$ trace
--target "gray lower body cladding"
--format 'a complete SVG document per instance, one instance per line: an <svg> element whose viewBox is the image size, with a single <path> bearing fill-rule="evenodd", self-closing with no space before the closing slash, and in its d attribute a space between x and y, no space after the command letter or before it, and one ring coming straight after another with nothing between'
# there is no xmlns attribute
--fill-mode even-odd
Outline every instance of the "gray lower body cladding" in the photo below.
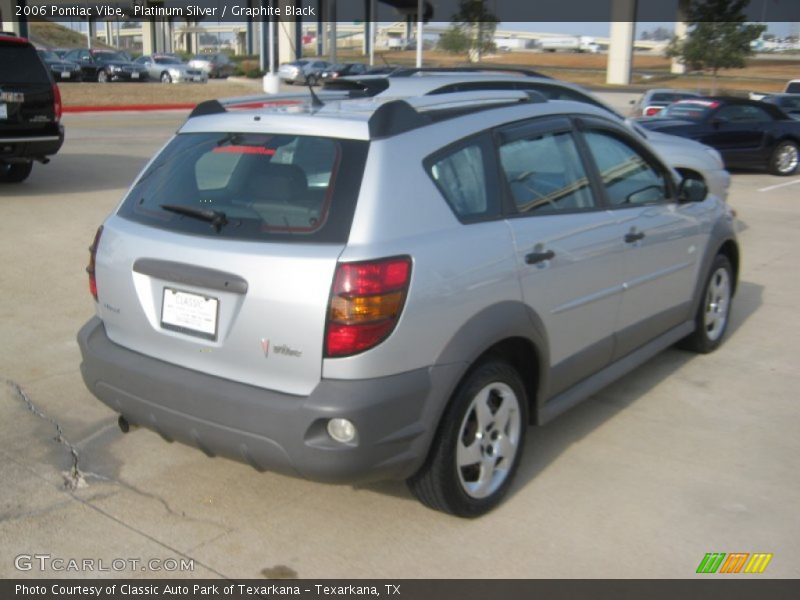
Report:
<svg viewBox="0 0 800 600"><path fill-rule="evenodd" d="M384 479L403 479L414 473L424 461L440 415L453 388L465 367L461 364L433 367L381 378L362 380L322 380L309 396L296 396L263 389L223 379L163 362L129 350L110 341L101 320L93 318L79 331L78 340L83 359L80 369L88 389L99 399L130 422L153 430L169 441L179 441L198 448L212 456L219 455L247 463L259 470L270 470L324 482L351 483ZM327 420L334 417L349 418L359 430L356 440L351 446L334 442L326 433Z"/></svg>

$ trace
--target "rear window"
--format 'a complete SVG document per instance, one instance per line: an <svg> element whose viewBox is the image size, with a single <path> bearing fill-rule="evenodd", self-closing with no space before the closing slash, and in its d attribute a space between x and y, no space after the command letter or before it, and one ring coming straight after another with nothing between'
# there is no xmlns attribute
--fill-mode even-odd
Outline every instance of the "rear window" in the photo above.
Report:
<svg viewBox="0 0 800 600"><path fill-rule="evenodd" d="M366 158L367 142L311 136L227 133L200 133L177 135L139 178L120 209L120 216L153 226L185 233L237 239L342 243L347 239Z"/></svg>
<svg viewBox="0 0 800 600"><path fill-rule="evenodd" d="M669 106L656 115L657 118L662 118L683 119L701 121L712 110L719 106L718 102L708 101L680 101Z"/></svg>
<svg viewBox="0 0 800 600"><path fill-rule="evenodd" d="M40 83L49 82L49 76L42 63L35 49L30 46L15 44L6 44L0 43L0 83Z"/></svg>
<svg viewBox="0 0 800 600"><path fill-rule="evenodd" d="M673 93L654 93L651 97L650 102L667 103L671 103L680 100L695 97L695 94Z"/></svg>

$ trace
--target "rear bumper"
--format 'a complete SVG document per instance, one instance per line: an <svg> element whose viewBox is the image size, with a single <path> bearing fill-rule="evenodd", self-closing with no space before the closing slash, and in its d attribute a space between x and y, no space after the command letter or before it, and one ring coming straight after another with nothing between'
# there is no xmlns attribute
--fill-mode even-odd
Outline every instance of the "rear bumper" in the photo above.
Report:
<svg viewBox="0 0 800 600"><path fill-rule="evenodd" d="M53 155L57 153L64 141L64 130L61 124L57 126L49 127L45 131L34 133L8 133L0 132L0 159L35 159Z"/></svg>
<svg viewBox="0 0 800 600"><path fill-rule="evenodd" d="M459 364L417 370L393 376L363 380L322 380L309 396L294 396L234 382L183 368L133 352L110 341L101 320L93 318L79 331L78 340L83 358L81 372L88 389L99 399L130 422L153 430L169 441L179 441L203 450L209 456L220 455L249 464L259 470L270 470L324 482L351 483L384 479L403 479L413 474L424 461L443 407L464 367ZM357 441L351 445L336 443L326 433L327 420L334 417L349 418L359 430Z"/></svg>

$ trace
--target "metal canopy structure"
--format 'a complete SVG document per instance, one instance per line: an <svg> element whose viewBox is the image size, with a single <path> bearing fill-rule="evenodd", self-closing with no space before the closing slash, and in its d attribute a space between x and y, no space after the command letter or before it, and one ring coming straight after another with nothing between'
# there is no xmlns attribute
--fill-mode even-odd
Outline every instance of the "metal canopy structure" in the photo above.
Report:
<svg viewBox="0 0 800 600"><path fill-rule="evenodd" d="M299 59L302 52L302 30L303 18L277 20L266 17L259 19L250 18L243 25L247 51L260 55L262 69L267 70L267 57L272 56L268 66L273 69L278 62ZM630 83L637 0L611 0L611 28L607 72L607 83L618 84ZM377 19L376 2L392 8L407 19L407 38L411 38L411 24L416 20L416 65L422 66L423 27L425 22L433 18L443 19L445 15L434 15L436 0L361 0L364 29L364 50L372 63L374 59L375 23ZM198 25L201 21L189 22L177 28L174 20L142 19L143 53L169 52L176 37L184 36L184 47L196 52L198 35L203 31ZM319 55L327 54L331 62L337 62L336 52L338 0L316 0L316 23L318 31L317 50ZM27 0L0 0L0 29L24 36L28 34L27 21L15 18L16 6L26 6ZM150 7L170 5L170 0L133 0ZM90 19L86 43L90 46L97 22ZM247 0L250 6L270 6L275 0ZM352 16L359 0L346 0L347 16ZM77 0L49 0L50 4L75 5ZM106 39L111 41L111 21L105 21ZM676 28L678 34L685 34L686 26L679 22ZM679 15L683 13L685 0L681 0ZM673 65L673 70L678 70L680 65Z"/></svg>

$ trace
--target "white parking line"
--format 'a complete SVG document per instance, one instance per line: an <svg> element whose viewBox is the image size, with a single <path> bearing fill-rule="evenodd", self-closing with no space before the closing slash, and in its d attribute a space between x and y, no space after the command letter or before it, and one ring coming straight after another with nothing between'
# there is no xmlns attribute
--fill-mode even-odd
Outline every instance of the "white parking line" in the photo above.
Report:
<svg viewBox="0 0 800 600"><path fill-rule="evenodd" d="M800 183L800 179L796 179L791 181L762 188L757 190L760 192L765 192L784 187Z"/></svg>

